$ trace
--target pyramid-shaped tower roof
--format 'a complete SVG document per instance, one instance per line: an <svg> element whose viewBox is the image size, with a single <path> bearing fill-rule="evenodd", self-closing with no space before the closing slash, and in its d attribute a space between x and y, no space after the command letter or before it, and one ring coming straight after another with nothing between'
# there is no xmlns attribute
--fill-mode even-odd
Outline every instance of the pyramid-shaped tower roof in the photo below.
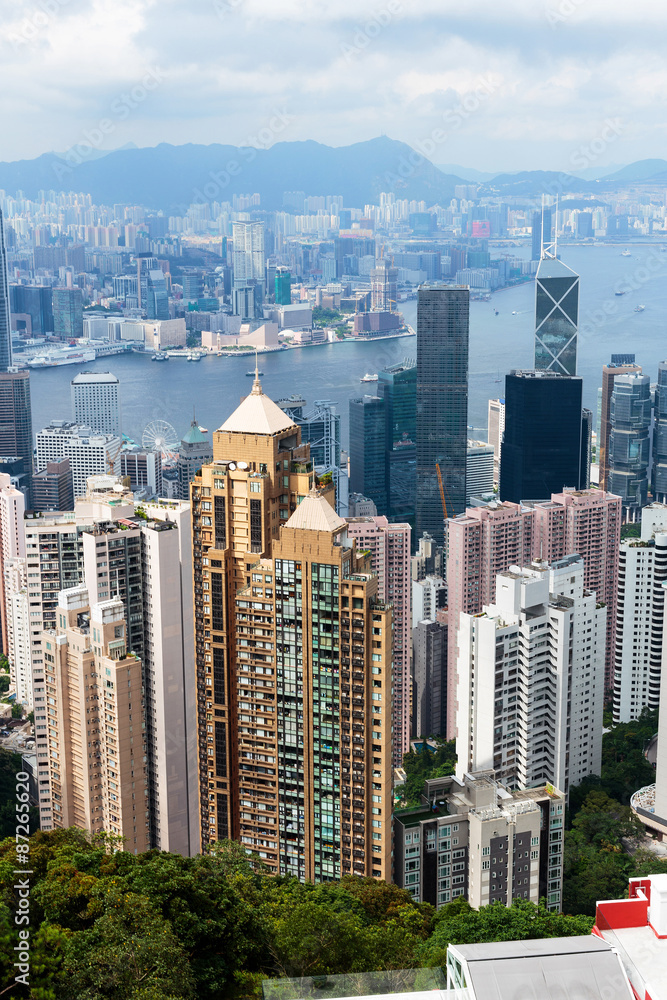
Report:
<svg viewBox="0 0 667 1000"><path fill-rule="evenodd" d="M286 528L327 532L332 534L346 525L346 521L339 516L319 491L315 489L305 496L285 525Z"/></svg>
<svg viewBox="0 0 667 1000"><path fill-rule="evenodd" d="M297 426L291 418L276 403L263 393L257 372L256 373L251 392L223 424L218 431L265 435L272 435Z"/></svg>

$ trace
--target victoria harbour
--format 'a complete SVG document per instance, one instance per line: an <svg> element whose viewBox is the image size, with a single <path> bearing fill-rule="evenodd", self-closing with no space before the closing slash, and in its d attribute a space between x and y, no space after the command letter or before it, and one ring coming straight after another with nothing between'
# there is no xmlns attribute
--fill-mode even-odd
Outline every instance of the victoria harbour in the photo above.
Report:
<svg viewBox="0 0 667 1000"><path fill-rule="evenodd" d="M667 354L664 317L667 311L667 256L658 245L630 244L631 257L621 256L622 245L562 247L561 258L581 276L580 318L578 344L578 373L584 378L584 404L594 412L602 365L615 353L635 353L638 362L651 377ZM121 381L123 432L139 442L145 425L156 419L170 422L181 436L194 418L211 432L222 423L251 388L246 372L254 366L254 358L219 358L213 355L194 365L181 360L159 365L150 363L150 355L129 354L116 356L84 366L66 366L35 371L31 376L34 430L48 424L52 418L70 419L70 382L78 371L111 370ZM311 404L318 399L335 402L341 415L342 441L347 444L348 400L376 390L360 384L362 376L416 355L416 337L359 342L351 341L260 355L264 391L275 400L299 393ZM487 400L503 394L504 376L511 368L529 368L533 366L534 286L531 282L494 293L490 302L472 301L470 331L469 425L471 435L486 434ZM415 298L400 305L407 322L417 330L417 303ZM645 305L643 312L634 312L637 305Z"/></svg>

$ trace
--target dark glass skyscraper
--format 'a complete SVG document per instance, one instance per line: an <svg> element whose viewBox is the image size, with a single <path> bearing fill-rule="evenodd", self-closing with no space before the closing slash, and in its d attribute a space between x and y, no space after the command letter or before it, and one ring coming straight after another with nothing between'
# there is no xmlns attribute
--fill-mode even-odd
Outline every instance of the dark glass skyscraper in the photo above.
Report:
<svg viewBox="0 0 667 1000"><path fill-rule="evenodd" d="M506 376L505 399L505 426L501 454L500 499L517 503L523 500L548 500L552 493L561 493L566 486L581 489L587 486L587 463L588 441L584 439L584 420L582 416L582 379L558 374L550 371L515 371Z"/></svg>
<svg viewBox="0 0 667 1000"><path fill-rule="evenodd" d="M616 377L611 397L607 477L607 487L610 492L621 496L624 511L634 516L647 504L649 455L650 451L651 403L650 377L645 374L624 374Z"/></svg>
<svg viewBox="0 0 667 1000"><path fill-rule="evenodd" d="M375 396L366 395L349 401L350 485L350 492L361 494L374 501L379 515L386 515L387 511L385 436L385 400Z"/></svg>
<svg viewBox="0 0 667 1000"><path fill-rule="evenodd" d="M407 521L414 524L416 489L416 383L417 369L414 361L407 361L381 371L378 380L378 395L385 401L385 445L386 453L385 468L386 490L388 501L388 518L393 521Z"/></svg>
<svg viewBox="0 0 667 1000"><path fill-rule="evenodd" d="M544 255L540 261L536 277L535 360L535 369L548 370L567 375L576 375L579 283L579 276L554 256Z"/></svg>
<svg viewBox="0 0 667 1000"><path fill-rule="evenodd" d="M448 516L455 516L463 512L466 506L466 467L467 445L469 308L469 289L465 287L449 287L436 283L428 283L421 286L418 293L416 407L417 463L416 533L418 538L426 531L441 545L444 537L444 514L438 479L438 466L441 474Z"/></svg>

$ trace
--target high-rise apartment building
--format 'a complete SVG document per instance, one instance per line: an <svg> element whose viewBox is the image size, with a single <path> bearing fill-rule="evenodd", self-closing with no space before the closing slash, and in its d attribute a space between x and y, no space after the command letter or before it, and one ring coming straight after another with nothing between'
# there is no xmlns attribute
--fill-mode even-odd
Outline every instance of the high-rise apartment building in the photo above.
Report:
<svg viewBox="0 0 667 1000"><path fill-rule="evenodd" d="M549 252L543 250L536 276L535 351L535 368L572 376L576 375L579 284L579 276Z"/></svg>
<svg viewBox="0 0 667 1000"><path fill-rule="evenodd" d="M139 854L150 847L150 825L146 796L148 790L141 661L127 646L124 602L118 598L91 605L85 585L59 592L56 627L42 632L45 665L44 675L48 700L48 746L53 828L78 827L93 834L103 831L125 838L125 849Z"/></svg>
<svg viewBox="0 0 667 1000"><path fill-rule="evenodd" d="M508 906L516 899L528 900L536 904L545 899L549 910L561 910L563 866L564 794L549 784L523 791L509 791L494 780L492 773L479 772L428 780L424 789L422 810L396 811L394 819L394 882L408 891L416 902L426 902L438 908L461 895L476 909L493 902L500 902Z"/></svg>
<svg viewBox="0 0 667 1000"><path fill-rule="evenodd" d="M92 428L61 420L53 420L50 425L37 432L36 439L36 462L38 470L46 469L49 462L60 462L65 458L69 459L72 476L73 490L75 498L85 496L88 477L102 475L118 475L120 471L120 455L122 443L119 436L111 434L95 433Z"/></svg>
<svg viewBox="0 0 667 1000"><path fill-rule="evenodd" d="M584 566L581 557L573 554L551 564L535 561L528 569L515 567L497 576L496 601L475 615L462 615L458 632L457 739L458 771L493 770L496 777L510 788L526 789L548 781L566 793L590 774L600 774L603 699L604 695L604 645L606 608L597 602L596 595L584 589Z"/></svg>
<svg viewBox="0 0 667 1000"><path fill-rule="evenodd" d="M381 599L393 608L393 759L395 766L400 766L403 756L410 749L410 690L411 578L410 571L411 529L408 523L390 523L385 516L348 519L348 535L356 541L358 549L370 551L372 572L378 576L378 593Z"/></svg>
<svg viewBox="0 0 667 1000"><path fill-rule="evenodd" d="M436 544L434 539L426 532L419 540L417 551L411 560L411 575L413 580L421 580L428 576L445 577L444 546Z"/></svg>
<svg viewBox="0 0 667 1000"><path fill-rule="evenodd" d="M6 654L9 648L8 635L8 621L5 585L5 566L8 561L25 556L25 539L23 529L23 523L25 507L25 496L12 485L10 475L0 473L0 604L2 651Z"/></svg>
<svg viewBox="0 0 667 1000"><path fill-rule="evenodd" d="M607 489L621 497L624 514L629 519L635 519L647 502L648 490L652 405L650 379L648 375L636 373L616 376L610 401L610 427L607 457Z"/></svg>
<svg viewBox="0 0 667 1000"><path fill-rule="evenodd" d="M30 373L26 371L0 371L0 456L7 459L22 459L22 471L18 476L17 486L25 493L27 506L30 506L31 496L33 444L30 382Z"/></svg>
<svg viewBox="0 0 667 1000"><path fill-rule="evenodd" d="M232 227L233 251L233 269L234 287L241 287L256 282L263 285L265 274L265 228L263 222L233 222Z"/></svg>
<svg viewBox="0 0 667 1000"><path fill-rule="evenodd" d="M333 489L316 492L308 445L301 444L299 427L263 393L257 378L250 394L214 435L214 459L192 483L195 611L202 845L231 836L259 855L273 870L313 879L336 877L347 872L389 878L391 851L391 609L378 598L378 578L371 574L368 555L358 556L344 520L333 511Z"/></svg>
<svg viewBox="0 0 667 1000"><path fill-rule="evenodd" d="M398 268L391 266L387 260L379 260L371 271L371 309L378 311L395 311L397 300Z"/></svg>
<svg viewBox="0 0 667 1000"><path fill-rule="evenodd" d="M497 485L500 480L500 471L501 449L505 423L505 402L503 397L498 399L490 399L488 405L488 438L489 444L494 448L494 481Z"/></svg>
<svg viewBox="0 0 667 1000"><path fill-rule="evenodd" d="M141 513L136 513L131 493L123 492L119 479L103 476L91 479L87 495L77 501L75 513L26 521L27 586L30 614L36 746L40 783L40 819L43 830L60 825L52 776L45 698L53 693L45 688L44 672L46 660L42 632L56 628L58 591L84 585L91 605L121 599L127 649L139 657L144 706L137 709L135 733L143 734L142 775L147 775L147 796L141 795L148 817L148 845L189 855L199 851L197 805L195 681L192 661L193 611L191 585L191 539L189 505L176 502L142 503ZM67 762L60 758L59 775Z"/></svg>
<svg viewBox="0 0 667 1000"><path fill-rule="evenodd" d="M53 329L55 336L64 339L75 339L83 337L83 303L82 292L80 288L54 288L52 295L53 321Z"/></svg>
<svg viewBox="0 0 667 1000"><path fill-rule="evenodd" d="M194 417L189 430L181 441L178 454L177 465L179 488L179 498L185 500L189 499L189 489L190 483L202 466L210 462L213 456L213 452L206 428L200 427Z"/></svg>
<svg viewBox="0 0 667 1000"><path fill-rule="evenodd" d="M447 585L442 577L434 575L428 575L420 579L412 581L412 629L416 628L417 624L422 621L435 621L440 613L447 607Z"/></svg>
<svg viewBox="0 0 667 1000"><path fill-rule="evenodd" d="M120 383L116 376L108 372L81 372L71 381L72 417L74 423L90 427L97 434L110 434L117 437L121 435Z"/></svg>
<svg viewBox="0 0 667 1000"><path fill-rule="evenodd" d="M516 503L530 499L545 499L569 486L579 489L588 487L588 446L584 436L584 422L582 414L582 379L551 371L515 370L506 376L505 401L505 423L501 454L500 499Z"/></svg>
<svg viewBox="0 0 667 1000"><path fill-rule="evenodd" d="M601 489L605 490L609 489L608 481L609 467L609 441L611 429L611 400L616 376L630 374L642 374L641 366L635 365L635 355L612 355L611 362L603 366L602 373L602 383L600 403L600 420L598 442L599 484Z"/></svg>
<svg viewBox="0 0 667 1000"><path fill-rule="evenodd" d="M386 443L385 400L377 396L366 395L349 401L349 422L350 492L361 494L374 502L380 515L386 515L388 507L386 480Z"/></svg>
<svg viewBox="0 0 667 1000"><path fill-rule="evenodd" d="M142 493L146 496L156 498L164 497L162 473L162 456L160 451L147 451L137 446L129 448L124 448L120 455L120 476L130 478L130 487L134 493Z"/></svg>
<svg viewBox="0 0 667 1000"><path fill-rule="evenodd" d="M6 619L7 639L7 646L5 650L10 666L10 675L16 691L16 702L32 708L34 703L32 679L32 664L30 638L30 611L27 590L27 568L25 558L15 557L4 560L4 571L3 576L5 600L3 613Z"/></svg>
<svg viewBox="0 0 667 1000"><path fill-rule="evenodd" d="M274 285L276 305L291 305L291 274L289 268L285 267L277 267L275 272Z"/></svg>
<svg viewBox="0 0 667 1000"><path fill-rule="evenodd" d="M418 294L417 366L417 485L416 530L418 538L427 530L439 543L444 538L444 516L455 516L465 510L467 432L469 289L430 283L420 286ZM443 508L443 494L447 512Z"/></svg>
<svg viewBox="0 0 667 1000"><path fill-rule="evenodd" d="M628 538L620 543L618 570L618 606L615 631L614 722L628 722L638 718L644 708L656 709L660 704L665 586L667 579L667 506L655 502L641 510L641 538Z"/></svg>

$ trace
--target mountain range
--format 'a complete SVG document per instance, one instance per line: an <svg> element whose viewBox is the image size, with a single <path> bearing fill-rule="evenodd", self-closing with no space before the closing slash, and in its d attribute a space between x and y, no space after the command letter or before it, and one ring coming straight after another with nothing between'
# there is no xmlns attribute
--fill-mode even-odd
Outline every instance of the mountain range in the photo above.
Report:
<svg viewBox="0 0 667 1000"><path fill-rule="evenodd" d="M384 136L342 147L330 147L314 141L278 142L268 148L163 143L155 147L137 148L132 145L103 154L84 143L65 154L47 153L35 159L0 163L0 188L13 195L18 189L33 200L40 190L63 190L89 193L96 204L138 204L170 214L183 214L192 202L231 201L233 195L260 193L262 209L275 210L282 208L284 191L301 191L307 195L340 194L346 207L378 203L380 191L394 192L396 197L446 205L454 196L456 186L474 181L484 194L533 198L543 193L555 195L602 194L624 184L667 183L667 159L640 160L594 180L551 171L524 171L491 175L461 167L463 176L440 168L406 144Z"/></svg>

